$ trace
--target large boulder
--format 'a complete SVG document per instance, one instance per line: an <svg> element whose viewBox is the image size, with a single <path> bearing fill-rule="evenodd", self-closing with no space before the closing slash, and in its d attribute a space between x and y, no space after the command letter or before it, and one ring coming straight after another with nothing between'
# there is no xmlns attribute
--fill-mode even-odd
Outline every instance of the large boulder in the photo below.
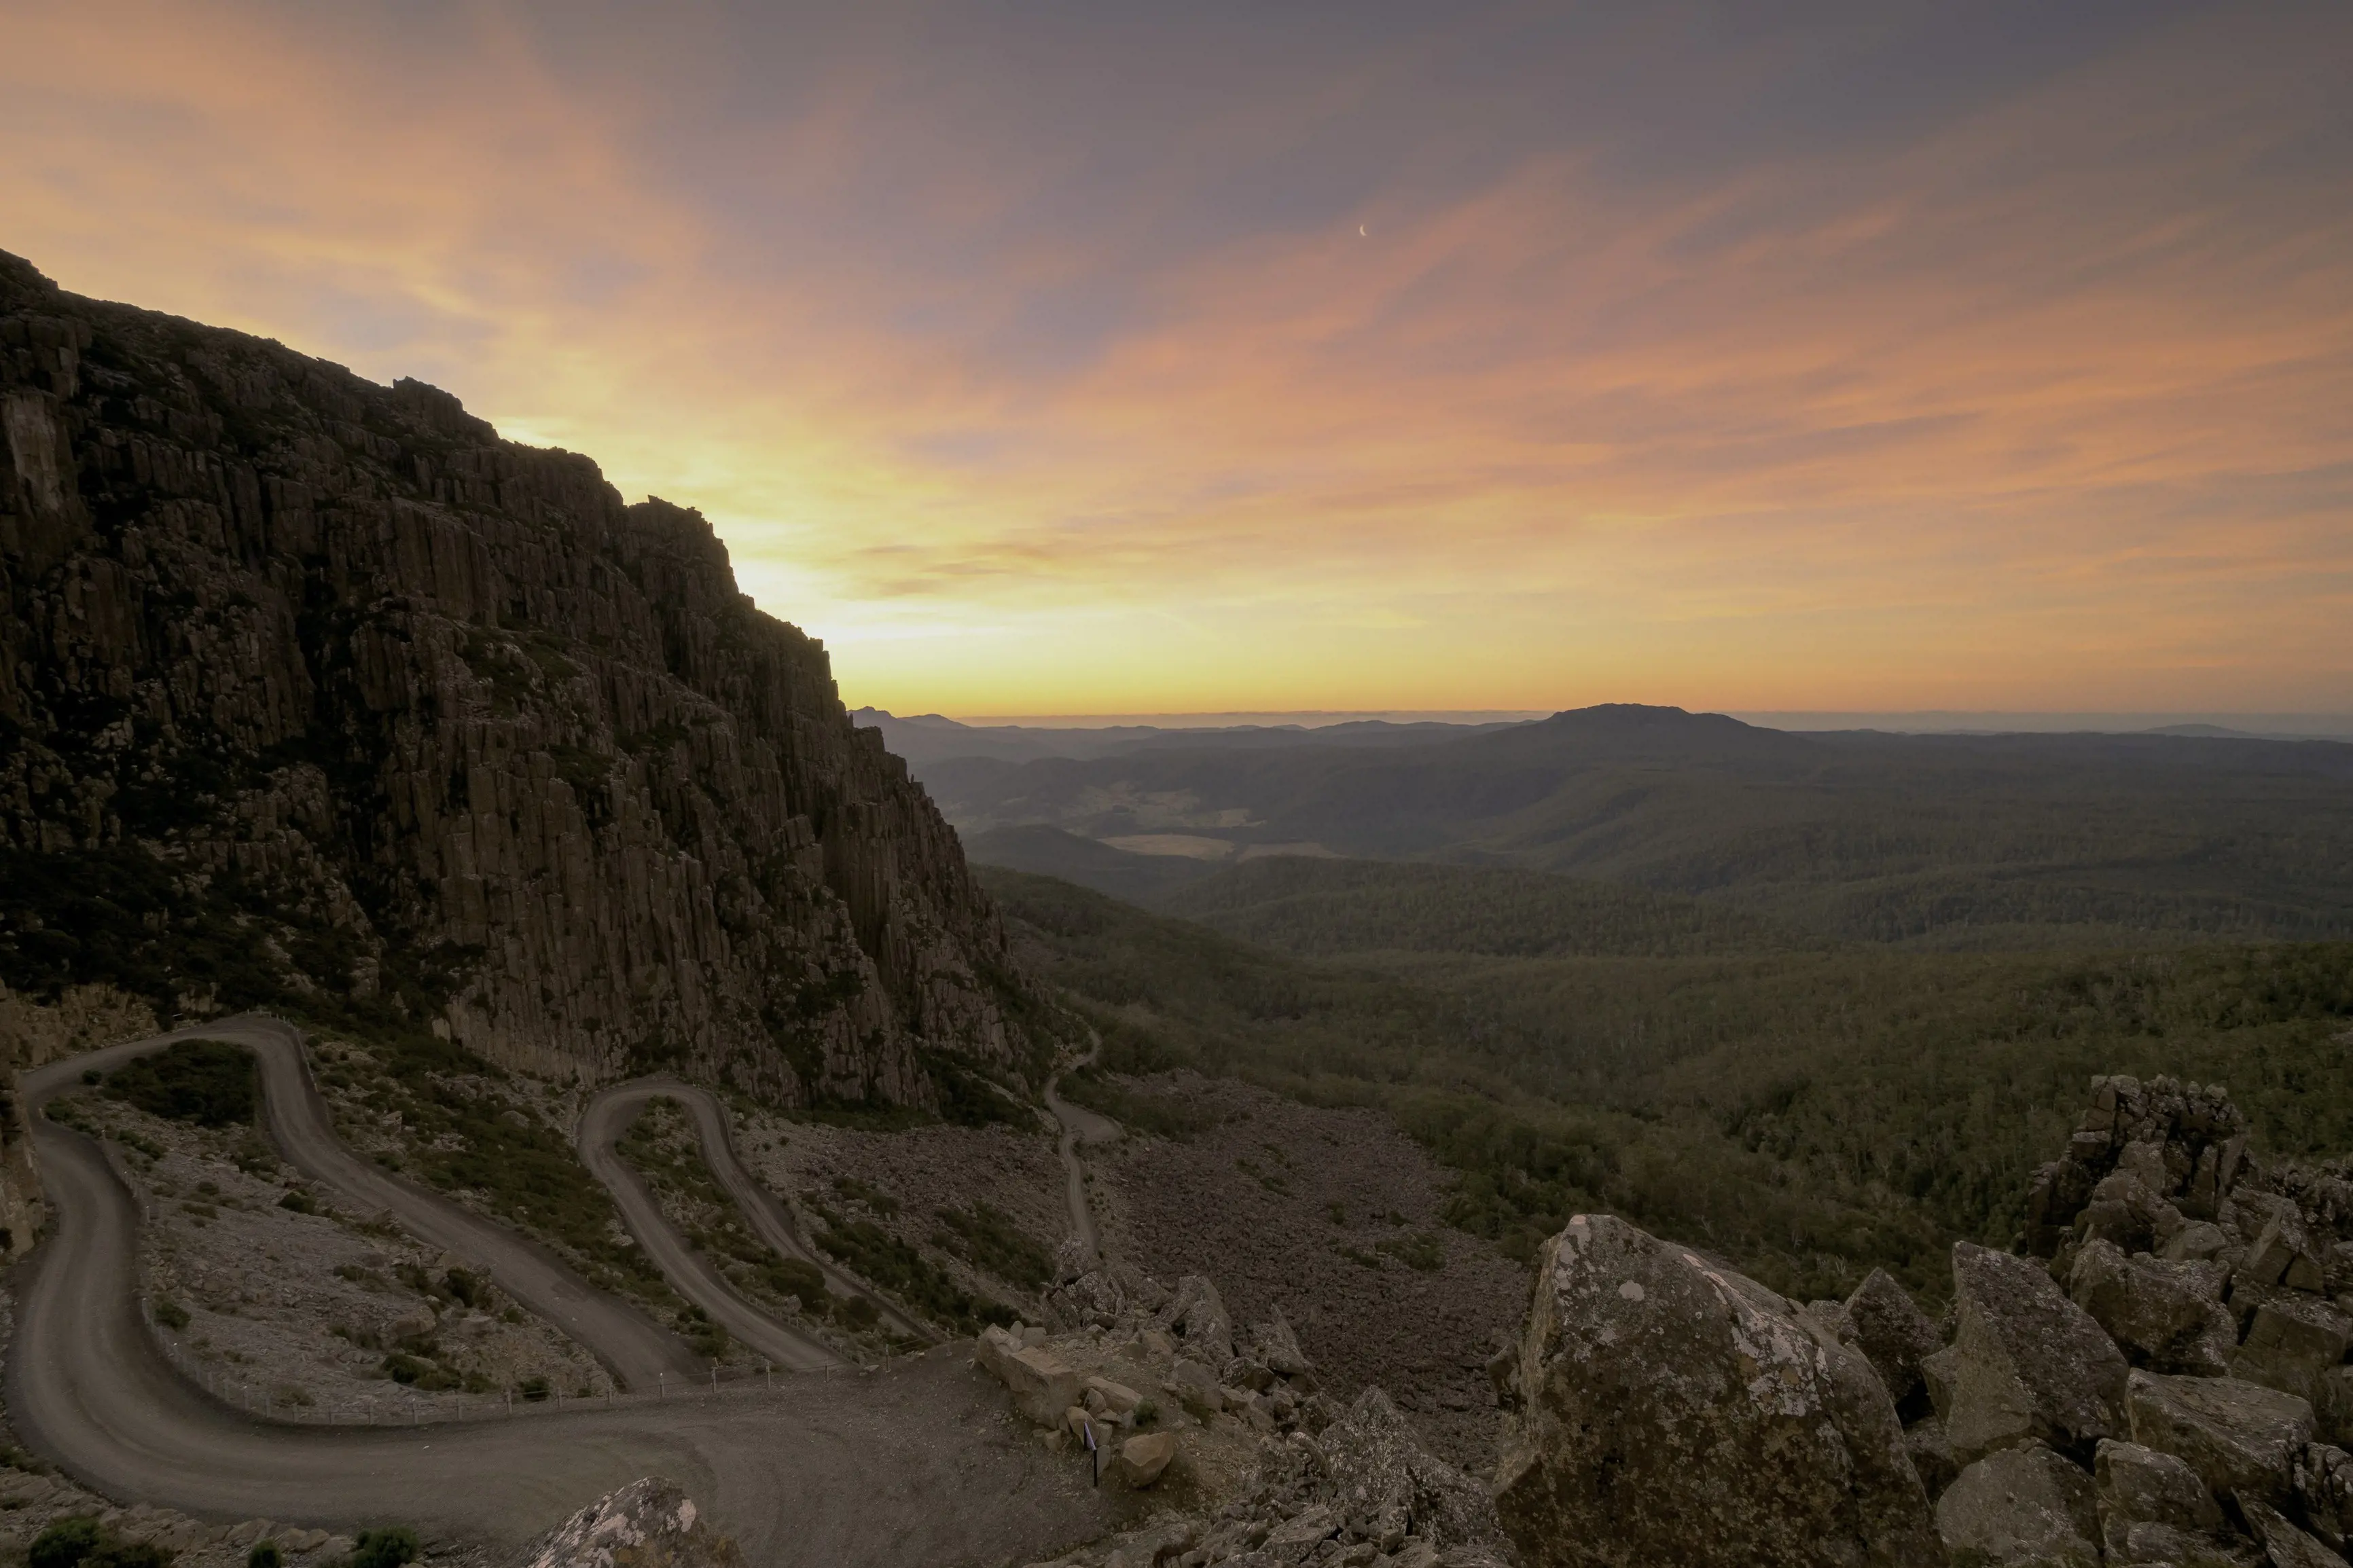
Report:
<svg viewBox="0 0 2353 1568"><path fill-rule="evenodd" d="M2136 1370L2131 1373L2129 1394L2133 1441L2183 1459L2216 1495L2235 1494L2278 1504L2291 1494L2294 1461L2314 1436L2312 1407L2302 1399L2236 1379L2161 1375Z"/></svg>
<svg viewBox="0 0 2353 1568"><path fill-rule="evenodd" d="M2341 1446L2353 1445L2353 1365L2327 1368L2315 1378L2309 1397L2315 1410L2317 1435L2323 1441Z"/></svg>
<svg viewBox="0 0 2353 1568"><path fill-rule="evenodd" d="M2077 1252L2069 1279L2070 1295L2135 1362L2163 1372L2220 1376L2229 1370L2236 1338L2233 1317L2221 1298L2228 1272L2218 1265L2159 1260L2147 1256L2131 1257L2109 1241L2094 1239Z"/></svg>
<svg viewBox="0 0 2353 1568"><path fill-rule="evenodd" d="M2041 1263L1963 1242L1952 1250L1957 1329L1943 1370L1947 1391L1941 1407L1954 1450L1966 1461L2031 1438L2088 1457L2098 1439L2124 1433L2126 1363L2099 1322L2066 1297Z"/></svg>
<svg viewBox="0 0 2353 1568"><path fill-rule="evenodd" d="M520 1560L529 1568L743 1568L743 1556L732 1540L712 1531L677 1483L659 1477L648 1477L597 1500L532 1544Z"/></svg>
<svg viewBox="0 0 2353 1568"><path fill-rule="evenodd" d="M2293 1484L2296 1510L2310 1532L2332 1549L2343 1553L2353 1532L2353 1455L2328 1444L2309 1444L2295 1462Z"/></svg>
<svg viewBox="0 0 2353 1568"><path fill-rule="evenodd" d="M2174 1205L2158 1196L2138 1171L2120 1167L2094 1185L2084 1211L2075 1219L2079 1237L2108 1241L2129 1253L2158 1251L2189 1223ZM2136 1151L2153 1147L2144 1142L2130 1146Z"/></svg>
<svg viewBox="0 0 2353 1568"><path fill-rule="evenodd" d="M2272 1568L2348 1568L2347 1560L2302 1531L2275 1509L2260 1500L2249 1498L2238 1500L2250 1527L2262 1541Z"/></svg>
<svg viewBox="0 0 2353 1568"><path fill-rule="evenodd" d="M1942 1341L1934 1322L1924 1313L1903 1286L1883 1270L1875 1268L1843 1304L1854 1345L1866 1356L1898 1406L1922 1388L1921 1362L1940 1349Z"/></svg>
<svg viewBox="0 0 2353 1568"><path fill-rule="evenodd" d="M1292 1327L1278 1306L1269 1319L1251 1326L1243 1349L1247 1358L1286 1378L1311 1374L1314 1365L1302 1348Z"/></svg>
<svg viewBox="0 0 2353 1568"><path fill-rule="evenodd" d="M976 1361L1007 1385L1019 1412L1038 1425L1052 1426L1061 1422L1065 1412L1082 1398L1082 1381L1079 1373L1045 1347L1025 1345L1019 1336L993 1326L982 1334L976 1348Z"/></svg>
<svg viewBox="0 0 2353 1568"><path fill-rule="evenodd" d="M1158 1310L1155 1324L1181 1342L1184 1352L1213 1368L1222 1368L1236 1357L1231 1320L1214 1285L1203 1276L1182 1276L1170 1300Z"/></svg>
<svg viewBox="0 0 2353 1568"><path fill-rule="evenodd" d="M2326 1288L2327 1263L2325 1248L2294 1200L2283 1195L2251 1192L2234 1196L2228 1215L2250 1238L2248 1247L2235 1272L2235 1279L2253 1283L2316 1292Z"/></svg>
<svg viewBox="0 0 2353 1568"><path fill-rule="evenodd" d="M1941 1549L1886 1389L1862 1355L1803 1321L1793 1304L1749 1279L1608 1215L1577 1216L1542 1249L1530 1315L1505 1378L1506 1417L1495 1506L1530 1567L1630 1568L1688 1560L1700 1545L1713 1560L1770 1568L1907 1568L1941 1560Z"/></svg>
<svg viewBox="0 0 2353 1568"><path fill-rule="evenodd" d="M1957 1563L1997 1568L2098 1568L2101 1560L2092 1477L2042 1444L2031 1442L1990 1454L1965 1469L1938 1500L1934 1513L1940 1538Z"/></svg>
<svg viewBox="0 0 2353 1568"><path fill-rule="evenodd" d="M1140 1435L1121 1442L1105 1471L1115 1482L1135 1490L1152 1487L1166 1470L1178 1453L1178 1440L1174 1434L1163 1431Z"/></svg>
<svg viewBox="0 0 2353 1568"><path fill-rule="evenodd" d="M2211 1558L2227 1550L2229 1534L2223 1513L2205 1482L2179 1458L2133 1443L2111 1439L2099 1444L2094 1467L2095 1499L2103 1546L2111 1563L2180 1563Z"/></svg>
<svg viewBox="0 0 2353 1568"><path fill-rule="evenodd" d="M2242 1293L2254 1298L2243 1341L2231 1362L2232 1375L2312 1401L2323 1374L2344 1361L2348 1345L2353 1345L2353 1321L2321 1299L2294 1290L2242 1288L2232 1294L2235 1307Z"/></svg>

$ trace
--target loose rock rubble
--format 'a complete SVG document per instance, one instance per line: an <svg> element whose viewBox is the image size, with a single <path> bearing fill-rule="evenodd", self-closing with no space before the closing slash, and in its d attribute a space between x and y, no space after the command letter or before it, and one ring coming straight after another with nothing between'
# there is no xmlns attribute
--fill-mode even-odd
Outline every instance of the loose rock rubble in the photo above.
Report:
<svg viewBox="0 0 2353 1568"><path fill-rule="evenodd" d="M988 1330L975 1358L1006 1383L1021 1415L1047 1428L1050 1445L1093 1450L1102 1484L1165 1500L1167 1509L1122 1537L1057 1561L1064 1567L1122 1568L1343 1563L1354 1568L1501 1568L1503 1542L1485 1488L1430 1452L1386 1393L1368 1388L1345 1409L1322 1390L1313 1366L1282 1314L1238 1330L1211 1281L1187 1275L1172 1289L1121 1263L1092 1268L1076 1249L1065 1250L1061 1280L1046 1296L1050 1324Z"/></svg>

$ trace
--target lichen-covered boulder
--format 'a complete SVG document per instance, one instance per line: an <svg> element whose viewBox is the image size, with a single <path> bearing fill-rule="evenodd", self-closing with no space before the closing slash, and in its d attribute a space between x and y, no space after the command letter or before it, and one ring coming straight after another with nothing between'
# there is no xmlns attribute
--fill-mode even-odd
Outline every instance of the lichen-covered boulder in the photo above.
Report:
<svg viewBox="0 0 2353 1568"><path fill-rule="evenodd" d="M2353 1339L2353 1321L2321 1299L2295 1290L2242 1288L2232 1294L2235 1308L2242 1294L2254 1299L2243 1340L2231 1362L2231 1375L2311 1401L2315 1398L2322 1374L2343 1362Z"/></svg>
<svg viewBox="0 0 2353 1568"><path fill-rule="evenodd" d="M2347 1549L2349 1534L2353 1534L2353 1456L2330 1444L2307 1444L2294 1466L2293 1490L2297 1511L2310 1532L2340 1554Z"/></svg>
<svg viewBox="0 0 2353 1568"><path fill-rule="evenodd" d="M2147 1256L2130 1257L2111 1242L2094 1239L2085 1244L2076 1255L2069 1279L2070 1295L2121 1348L2155 1371L2218 1376L2229 1371L2237 1338L2232 1315L2221 1298L2228 1272L2219 1265L2160 1260Z"/></svg>
<svg viewBox="0 0 2353 1568"><path fill-rule="evenodd" d="M1965 1461L2031 1438L2088 1457L2099 1438L2124 1434L2126 1363L2100 1324L2063 1293L2045 1268L2033 1259L2000 1253L1964 1242L1952 1249L1957 1326L1948 1366L1948 1405L1941 1408L1954 1449Z"/></svg>
<svg viewBox="0 0 2353 1568"><path fill-rule="evenodd" d="M648 1476L586 1506L531 1546L521 1560L529 1568L742 1568L744 1559L733 1540L713 1531L675 1481Z"/></svg>
<svg viewBox="0 0 2353 1568"><path fill-rule="evenodd" d="M2238 1500L2248 1524L2263 1542L2272 1568L2348 1568L2345 1559L2313 1538L2272 1507L2258 1500L2248 1498Z"/></svg>
<svg viewBox="0 0 2353 1568"><path fill-rule="evenodd" d="M1633 1568L1704 1557L1760 1568L1908 1568L1942 1562L1943 1552L1885 1387L1862 1356L1804 1319L1791 1303L1746 1278L1609 1215L1577 1216L1542 1249L1529 1318L1505 1376L1507 1411L1495 1505L1529 1568Z"/></svg>
<svg viewBox="0 0 2353 1568"><path fill-rule="evenodd" d="M2098 1568L2101 1558L2092 1477L2042 1444L2032 1442L1997 1452L1967 1468L1938 1500L1934 1514L1939 1535L1955 1562L1990 1568Z"/></svg>
<svg viewBox="0 0 2353 1568"><path fill-rule="evenodd" d="M2142 1173L2121 1166L2094 1185L2084 1211L2075 1219L2079 1237L2109 1241L2129 1253L2159 1251L2189 1223L2174 1205L2157 1194ZM2137 1142L2131 1150L2147 1150L2153 1145Z"/></svg>
<svg viewBox="0 0 2353 1568"><path fill-rule="evenodd" d="M1921 1362L1940 1349L1942 1341L1934 1322L1922 1311L1905 1289L1883 1269L1874 1268L1843 1304L1854 1344L1866 1356L1898 1406L1922 1387Z"/></svg>
<svg viewBox="0 0 2353 1568"><path fill-rule="evenodd" d="M2278 1285L2299 1290L2316 1292L2326 1289L2327 1259L2319 1237L2315 1237L2298 1205L2286 1196L2250 1193L2234 1199L2232 1215L2251 1238L2248 1248L2236 1271L2237 1279L2259 1285ZM2260 1229L2247 1215L2250 1209L2263 1215Z"/></svg>
<svg viewBox="0 0 2353 1568"><path fill-rule="evenodd" d="M2210 1558L2227 1549L2228 1531L2222 1511L2203 1480L2180 1458L2137 1444L2112 1439L2099 1444L2094 1471L2097 1510L2103 1543L2109 1562L2116 1563L2182 1563Z"/></svg>
<svg viewBox="0 0 2353 1568"><path fill-rule="evenodd" d="M2235 1379L2169 1376L2136 1371L2131 1373L2129 1392L2133 1441L2183 1459L2217 1495L2238 1494L2278 1505L2290 1496L2295 1461L2315 1434L2311 1406L2300 1398Z"/></svg>

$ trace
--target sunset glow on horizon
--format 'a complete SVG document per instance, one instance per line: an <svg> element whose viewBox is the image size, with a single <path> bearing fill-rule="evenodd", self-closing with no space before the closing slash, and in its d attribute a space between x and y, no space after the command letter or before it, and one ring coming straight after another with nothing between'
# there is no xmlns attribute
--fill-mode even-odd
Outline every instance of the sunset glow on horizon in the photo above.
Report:
<svg viewBox="0 0 2353 1568"><path fill-rule="evenodd" d="M2346 6L1824 7L1771 26L1734 8L947 8L0 5L0 240L68 289L266 334L384 382L410 374L449 389L511 438L586 452L631 500L651 492L708 514L759 604L827 640L845 699L905 713L1553 709L1609 700L1735 710L2353 710L2353 170Z"/></svg>

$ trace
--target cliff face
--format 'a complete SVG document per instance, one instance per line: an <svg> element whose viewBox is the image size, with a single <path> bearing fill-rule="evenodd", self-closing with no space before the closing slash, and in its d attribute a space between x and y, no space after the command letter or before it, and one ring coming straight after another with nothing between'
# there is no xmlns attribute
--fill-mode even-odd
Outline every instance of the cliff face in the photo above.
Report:
<svg viewBox="0 0 2353 1568"><path fill-rule="evenodd" d="M871 731L852 728L819 644L753 608L702 517L656 500L628 507L586 458L508 444L444 392L407 380L387 389L266 341L61 292L24 262L0 253L0 982L36 997L111 983L174 1016L270 1002L433 1027L502 1064L606 1078L662 1063L779 1100L934 1103L972 1071L1020 1070L1035 1047L1008 1020L1023 998L997 915L936 810Z"/></svg>

